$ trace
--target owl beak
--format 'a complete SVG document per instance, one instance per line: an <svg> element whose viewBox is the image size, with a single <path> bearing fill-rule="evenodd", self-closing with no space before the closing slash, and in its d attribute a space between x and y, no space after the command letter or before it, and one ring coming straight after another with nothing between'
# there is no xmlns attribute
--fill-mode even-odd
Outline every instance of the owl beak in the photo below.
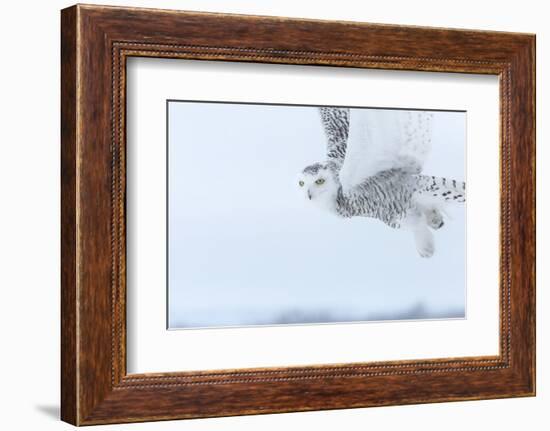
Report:
<svg viewBox="0 0 550 431"><path fill-rule="evenodd" d="M308 190L308 192L307 192L309 200L313 199L312 198L311 192Z"/></svg>

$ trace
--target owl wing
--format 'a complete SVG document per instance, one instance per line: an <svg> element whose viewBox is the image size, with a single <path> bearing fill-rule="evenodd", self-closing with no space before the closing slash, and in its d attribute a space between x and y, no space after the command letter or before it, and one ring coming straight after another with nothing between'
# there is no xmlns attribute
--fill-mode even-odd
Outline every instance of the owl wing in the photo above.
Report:
<svg viewBox="0 0 550 431"><path fill-rule="evenodd" d="M348 190L381 171L396 168L400 168L412 173L419 173L430 151L431 143L433 114L425 111L413 111L382 109L351 109L349 119L349 129L345 159L340 171L340 180L344 189Z"/></svg>
<svg viewBox="0 0 550 431"><path fill-rule="evenodd" d="M335 162L339 169L344 162L349 129L350 108L320 107L319 111L323 127L327 140L327 160Z"/></svg>

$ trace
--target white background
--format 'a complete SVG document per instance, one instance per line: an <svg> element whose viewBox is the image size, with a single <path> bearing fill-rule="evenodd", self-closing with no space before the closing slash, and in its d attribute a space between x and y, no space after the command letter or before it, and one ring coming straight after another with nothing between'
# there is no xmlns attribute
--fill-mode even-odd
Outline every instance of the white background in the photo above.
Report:
<svg viewBox="0 0 550 431"><path fill-rule="evenodd" d="M497 355L498 349L498 225L498 156L498 80L494 77L474 75L395 71L369 71L354 69L275 65L232 64L164 59L134 59L129 63L128 78L128 229L128 369L129 373L275 366L449 357ZM287 103L326 104L354 106L360 105L464 110L468 112L466 178L468 186L467 217L467 319L449 319L429 321L257 327L175 331L165 331L166 244L165 239L166 203L165 102L167 98ZM398 260L402 272L407 273L407 266L441 265L450 277L456 276L449 266L462 261L447 253L440 243L437 255L427 260L405 254L376 252L381 258L380 266L393 259ZM382 230L386 248L408 249L407 232L395 231L403 242L393 245L386 230ZM372 263L377 260L363 251L366 242L354 247L354 239L349 239L346 246ZM193 187L201 188L206 181L201 178L208 174L201 171L192 178ZM393 281L420 291L404 277ZM447 142L434 140L432 155ZM223 219L223 210L216 210L215 223ZM385 301L392 297L391 289L384 287ZM436 241L458 241L436 234ZM452 223L460 223L458 218L449 222L446 233L452 232ZM437 175L454 175L440 174L428 165L424 171ZM373 249L377 235L367 234ZM443 291L449 287L445 280L436 287ZM201 210L200 221L208 224L208 217ZM277 219L284 219L285 213L278 208ZM213 301L208 304L212 313L217 313ZM317 232L331 231L324 227L313 228ZM209 273L208 282L215 282L216 276ZM193 240L183 240L187 247L192 247ZM301 242L314 242L294 234ZM367 277L376 277L377 271L370 271ZM417 274L409 272L407 277L420 278ZM288 176L300 170L300 163ZM323 239L331 245L329 233ZM238 208L238 199L229 206ZM359 261L358 265L365 271L367 267ZM207 166L217 172L213 162ZM213 233L216 237L223 238L223 233ZM262 199L253 202L261 207ZM284 272L284 261L278 269ZM391 279L382 274L385 283ZM269 272L264 268L262 278ZM261 156L254 158L261 164ZM405 297L399 292L392 295ZM352 283L352 276L345 283Z"/></svg>
<svg viewBox="0 0 550 431"><path fill-rule="evenodd" d="M2 209L0 216L0 284L5 295L0 304L3 342L1 360L2 379L0 386L3 407L0 419L2 428L13 430L24 429L57 430L71 427L58 421L59 377L59 9L71 3L56 0L47 2L10 2L3 5L0 26L3 54L0 84L2 103L0 174ZM545 429L549 421L550 377L548 369L550 338L548 312L550 304L544 289L549 274L541 263L538 270L538 397L532 398L275 415L98 427L107 429L188 430L274 430L282 428L328 430L402 429L409 430L466 430L487 427L500 430ZM240 1L235 0L145 1L117 1L116 4L241 13L368 21L386 23L533 32L537 33L538 119L550 118L550 103L548 59L550 31L544 2L532 0L483 2L466 0L460 2L418 1L359 2L352 0L320 2L290 0ZM541 169L550 163L550 152L545 146L550 128L540 120L538 126L538 263L548 261L549 232L543 220L549 217L549 195L542 193L550 180L548 170Z"/></svg>

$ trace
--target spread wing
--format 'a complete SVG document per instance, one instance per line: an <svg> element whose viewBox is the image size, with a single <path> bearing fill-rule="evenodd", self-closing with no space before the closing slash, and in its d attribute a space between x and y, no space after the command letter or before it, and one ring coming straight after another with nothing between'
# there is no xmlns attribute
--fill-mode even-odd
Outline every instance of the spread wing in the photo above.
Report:
<svg viewBox="0 0 550 431"><path fill-rule="evenodd" d="M319 109L321 120L325 134L327 138L327 161L332 161L336 163L339 170L344 162L348 137L349 127L350 109L348 108L320 107Z"/></svg>
<svg viewBox="0 0 550 431"><path fill-rule="evenodd" d="M349 120L350 126L345 159L340 171L340 180L344 189L348 190L364 181L368 177L374 175L381 171L396 168L404 169L412 173L419 173L430 150L431 144L433 114L425 111L413 111L382 109L351 109Z"/></svg>

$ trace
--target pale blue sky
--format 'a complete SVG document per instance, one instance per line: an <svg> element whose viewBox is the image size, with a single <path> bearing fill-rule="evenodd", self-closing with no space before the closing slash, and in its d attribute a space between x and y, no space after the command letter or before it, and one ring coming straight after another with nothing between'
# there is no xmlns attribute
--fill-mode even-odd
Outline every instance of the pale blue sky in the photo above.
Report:
<svg viewBox="0 0 550 431"><path fill-rule="evenodd" d="M465 206L451 208L452 219L436 233L436 254L428 260L418 257L410 232L390 229L379 221L366 218L340 219L307 205L298 191L297 176L304 166L325 158L325 139L316 107L180 102L169 102L169 328L320 322L464 316L465 302ZM424 173L464 180L466 119L465 112L435 112L433 149L424 169Z"/></svg>

